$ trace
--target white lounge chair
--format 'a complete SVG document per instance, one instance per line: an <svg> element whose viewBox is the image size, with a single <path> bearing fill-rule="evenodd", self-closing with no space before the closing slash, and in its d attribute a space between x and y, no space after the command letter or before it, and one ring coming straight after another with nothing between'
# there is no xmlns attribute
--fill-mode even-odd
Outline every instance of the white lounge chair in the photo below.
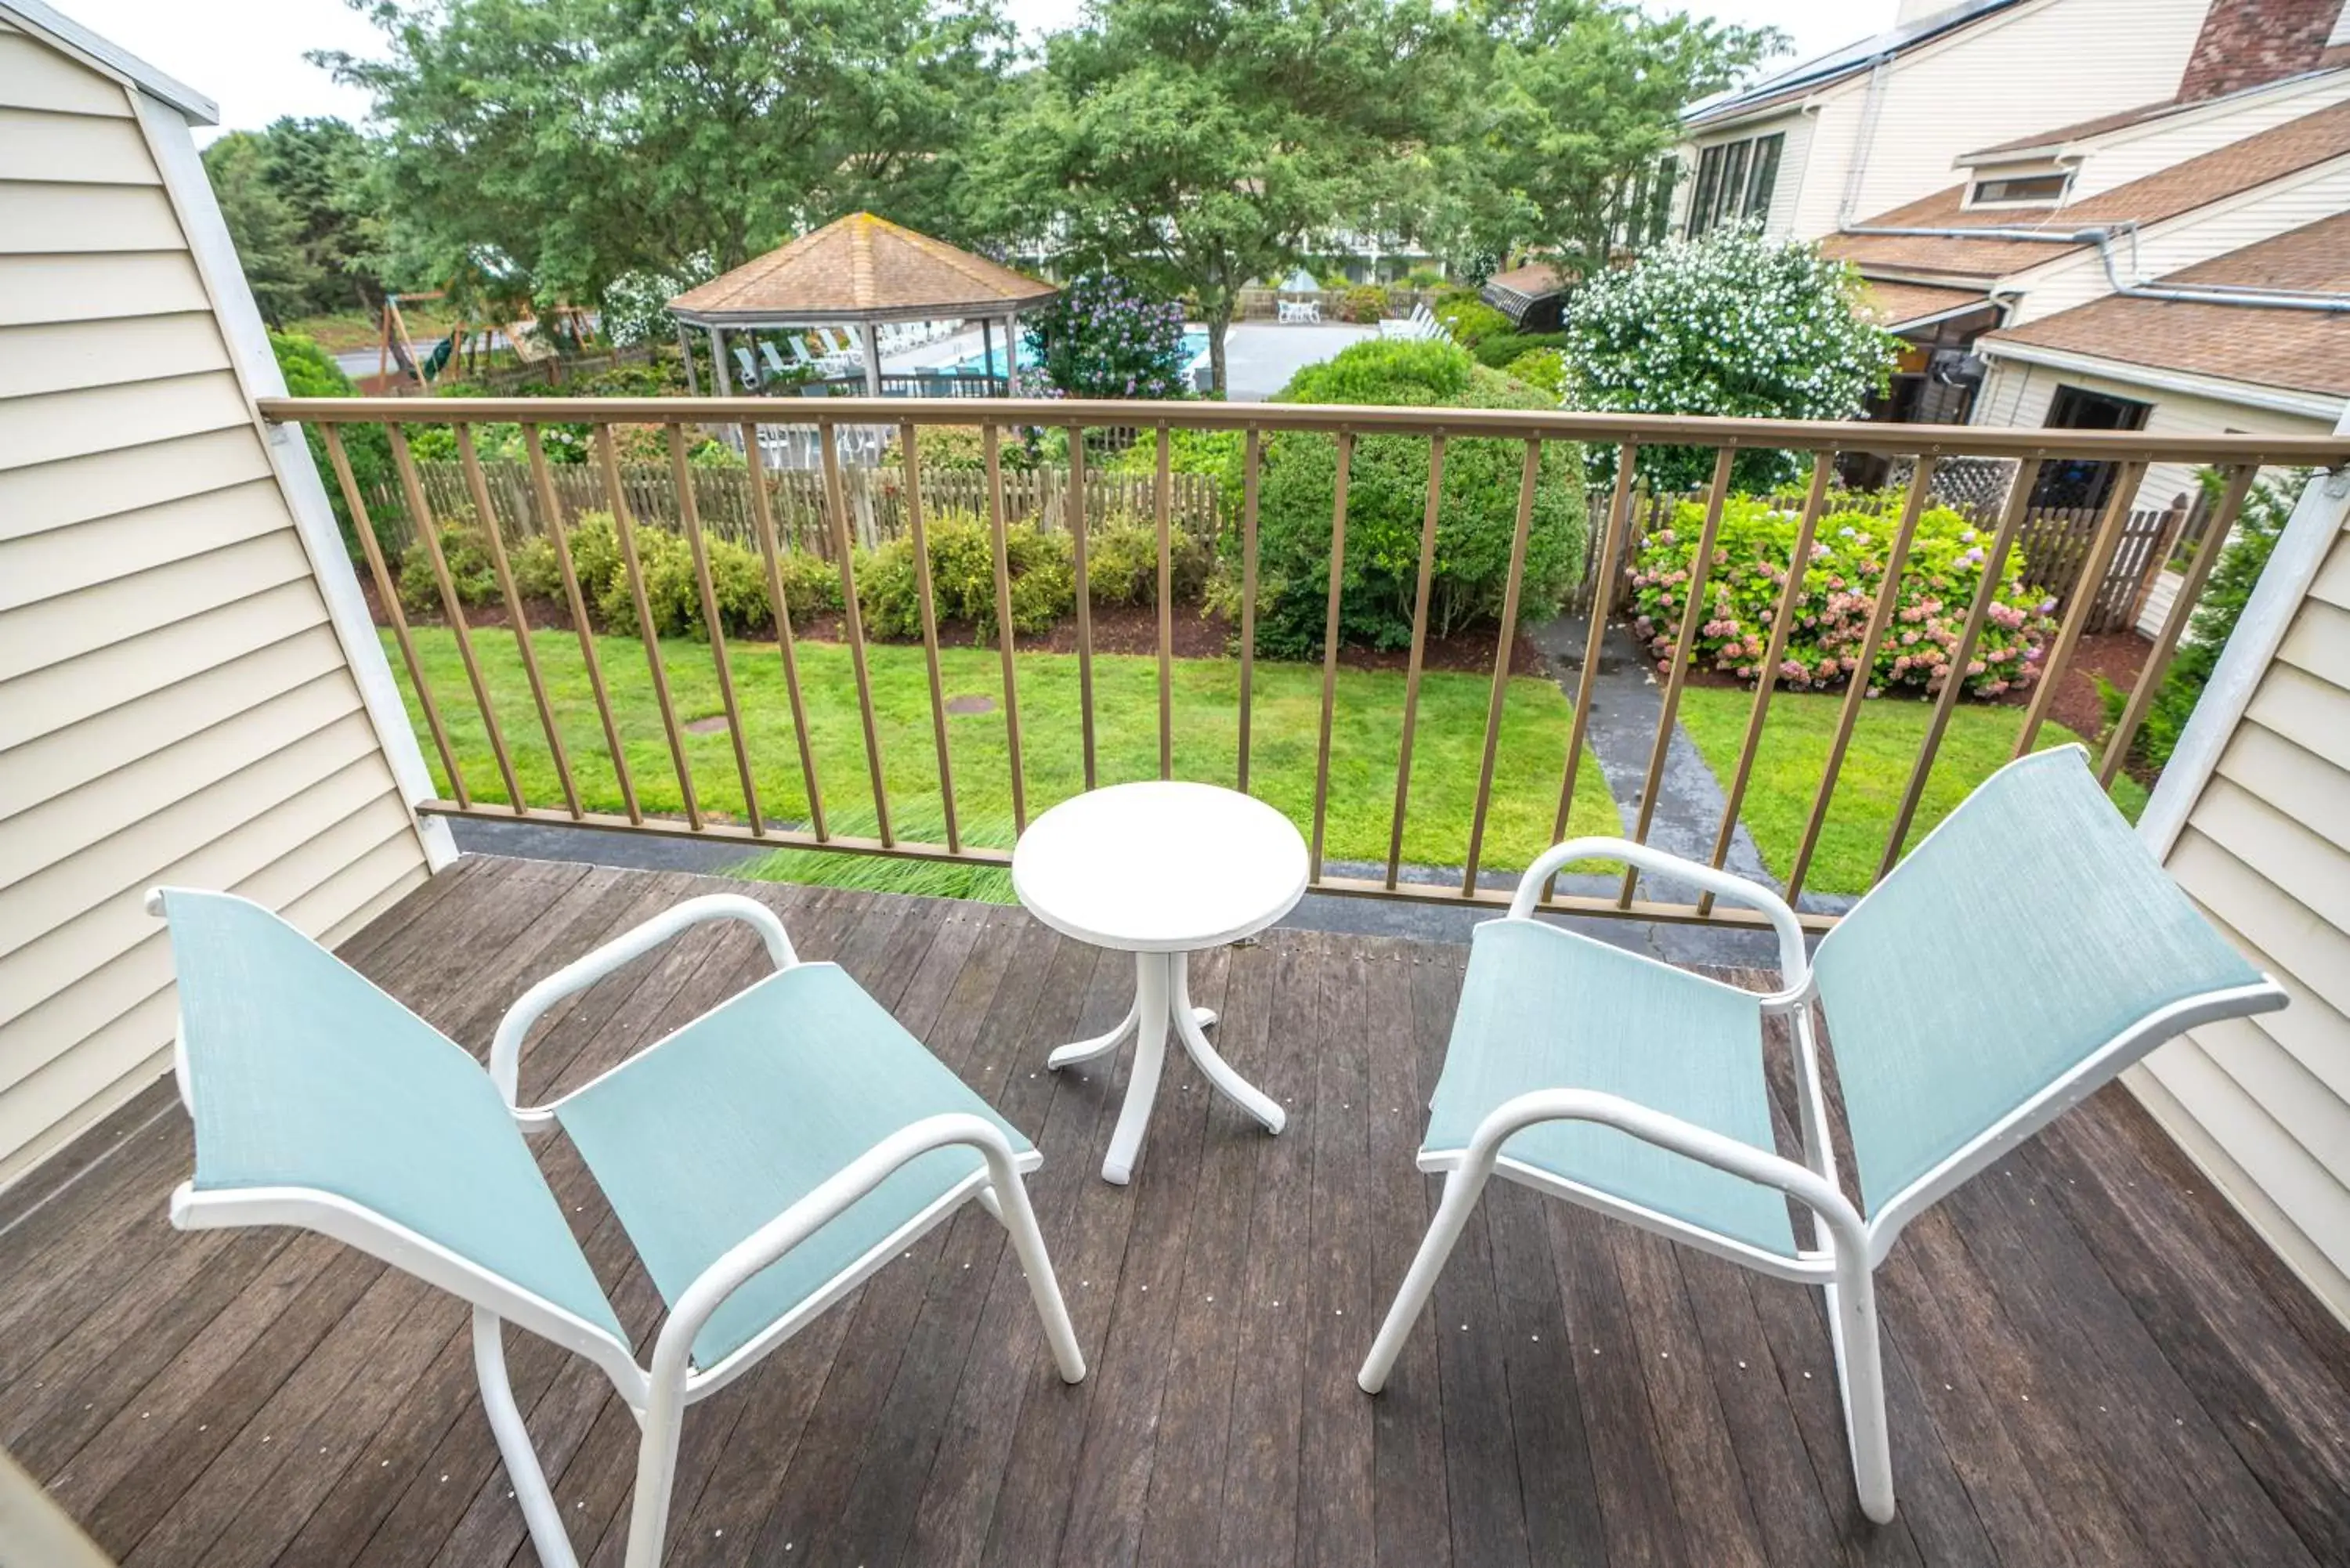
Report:
<svg viewBox="0 0 2350 1568"><path fill-rule="evenodd" d="M1357 1378L1378 1394L1488 1179L1498 1174L1780 1278L1818 1285L1825 1294L1861 1509L1880 1522L1896 1511L1872 1276L1915 1216L2164 1042L2201 1023L2282 1008L2288 998L2201 918L2100 791L2078 746L2013 761L1977 789L1822 940L1809 964L1797 919L1773 892L1733 876L1624 840L1591 838L1559 845L1528 867L1506 918L1479 926L1419 1166L1448 1174L1440 1207ZM1545 881L1571 860L1617 858L1763 911L1779 938L1783 988L1760 996L1598 942L1532 918ZM1802 1147L1800 1162L1776 1152L1762 1055L1763 1024L1778 1017L1792 1027ZM1810 1009L1823 1009L1858 1174L1858 1204L1840 1187ZM1998 934L1998 973L1974 976L1944 959L1950 939L1993 931ZM1788 1199L1810 1211L1807 1245L1791 1221Z"/></svg>
<svg viewBox="0 0 2350 1568"><path fill-rule="evenodd" d="M511 1322L581 1355L609 1378L641 1426L626 1568L652 1568L661 1556L683 1408L733 1380L968 1199L984 1204L1008 1230L1063 1378L1080 1380L1085 1366L1021 1178L1040 1161L1034 1147L834 965L799 961L775 913L750 898L727 894L689 899L566 967L525 992L497 1025L486 1072L470 1054L263 908L230 895L172 888L149 896L170 925L181 1014L174 1070L195 1128L195 1176L172 1196L172 1220L183 1229L289 1224L329 1235L471 1303L474 1359L487 1416L541 1563L572 1568L576 1557L505 1376L502 1325ZM523 1106L517 1086L524 1038L550 1007L691 925L738 919L757 930L777 971L552 1104ZM644 1262L670 1311L642 1366L523 1137L559 1127L569 1137Z"/></svg>
<svg viewBox="0 0 2350 1568"><path fill-rule="evenodd" d="M761 358L769 373L775 376L783 377L790 374L790 368L778 352L774 343L765 339L761 339L758 346Z"/></svg>
<svg viewBox="0 0 2350 1568"><path fill-rule="evenodd" d="M739 385L745 390L755 390L761 383L758 367L748 348L739 343L730 347L739 373Z"/></svg>

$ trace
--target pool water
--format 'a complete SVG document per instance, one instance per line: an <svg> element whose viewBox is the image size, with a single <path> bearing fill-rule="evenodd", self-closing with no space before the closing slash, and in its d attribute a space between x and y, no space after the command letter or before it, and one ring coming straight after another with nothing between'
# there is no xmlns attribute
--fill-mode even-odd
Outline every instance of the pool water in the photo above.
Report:
<svg viewBox="0 0 2350 1568"><path fill-rule="evenodd" d="M992 354L986 357L974 353L947 367L947 373L973 377L987 372L1002 377L1005 372L1004 347L999 339L993 346ZM1204 363L1209 357L1209 332L1205 327L1187 326L1183 332L1184 369L1187 372ZM1032 369L1038 363L1035 353L1024 336L1019 363L1023 370Z"/></svg>

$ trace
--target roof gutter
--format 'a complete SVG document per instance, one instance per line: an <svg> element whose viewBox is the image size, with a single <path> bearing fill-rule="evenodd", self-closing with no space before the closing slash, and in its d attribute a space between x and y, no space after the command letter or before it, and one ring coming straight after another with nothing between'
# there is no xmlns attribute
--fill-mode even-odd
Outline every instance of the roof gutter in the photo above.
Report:
<svg viewBox="0 0 2350 1568"><path fill-rule="evenodd" d="M1918 226L1839 224L1839 233L1861 236L1920 237L2008 241L2095 246L2114 294L2128 297L2245 307L2302 309L2329 314L2350 314L2350 294L2270 289L2249 286L2181 286L2125 281L2116 257L2115 240L2126 235L2135 241L2136 223L2091 226L2069 232L2025 228Z"/></svg>

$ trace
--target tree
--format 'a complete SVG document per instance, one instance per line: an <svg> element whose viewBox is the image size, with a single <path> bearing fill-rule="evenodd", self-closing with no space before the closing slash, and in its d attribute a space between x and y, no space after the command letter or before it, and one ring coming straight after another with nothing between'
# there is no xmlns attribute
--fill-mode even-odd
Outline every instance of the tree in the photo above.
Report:
<svg viewBox="0 0 2350 1568"><path fill-rule="evenodd" d="M304 312L323 275L303 250L299 222L267 176L265 144L260 135L234 131L217 140L202 156L224 218L262 316L274 327Z"/></svg>
<svg viewBox="0 0 2350 1568"><path fill-rule="evenodd" d="M302 119L288 117L274 121L262 134L264 175L295 218L301 251L318 275L307 305L317 314L356 306L371 311L381 304L384 229L374 182L377 148L347 121L332 118Z"/></svg>
<svg viewBox="0 0 2350 1568"><path fill-rule="evenodd" d="M1596 410L1813 420L1852 419L1887 388L1900 340L1866 321L1857 311L1858 277L1849 265L1824 258L1814 245L1770 242L1750 226L1717 230L1696 241L1669 241L1628 267L1600 274L1583 285L1569 300L1565 323L1565 400L1569 407ZM1715 458L1708 447L1642 447L1639 472L1659 489L1691 489L1705 483ZM1733 474L1741 488L1761 492L1787 482L1800 471L1792 452L1749 450L1739 452Z"/></svg>
<svg viewBox="0 0 2350 1568"><path fill-rule="evenodd" d="M1145 298L1108 274L1087 274L1072 280L1063 293L1024 317L1024 325L1039 350L1039 366L1051 387L1067 396L1085 398L1174 398L1186 392L1182 312L1179 305Z"/></svg>
<svg viewBox="0 0 2350 1568"><path fill-rule="evenodd" d="M1309 235L1352 225L1387 208L1409 184L1457 79L1456 29L1422 0L1091 0L1080 26L1048 40L1046 67L1027 81L993 137L980 186L995 196L992 224L1005 233L1056 226L1074 265L1108 268L1168 295L1190 295L1210 328L1213 387L1226 387L1223 336L1244 283L1299 263Z"/></svg>
<svg viewBox="0 0 2350 1568"><path fill-rule="evenodd" d="M371 95L386 134L385 185L416 265L445 277L468 262L518 277L540 301L597 298L616 277L633 272L671 273L699 252L729 269L786 235L868 202L916 224L956 234L957 150L991 96L1011 33L990 0L936 9L918 0L702 0L686 6L653 0L386 0L370 12L390 40L389 59L313 57Z"/></svg>
<svg viewBox="0 0 2350 1568"><path fill-rule="evenodd" d="M1504 252L1533 246L1550 254L1569 275L1595 276L1608 265L1616 239L1659 219L1672 185L1659 171L1680 136L1679 114L1685 106L1730 86L1755 64L1785 47L1785 36L1772 28L1742 28L1679 14L1657 17L1622 0L1471 0L1461 12L1476 57L1480 89L1461 99L1457 126L1446 140L1433 226L1451 234L1448 249Z"/></svg>

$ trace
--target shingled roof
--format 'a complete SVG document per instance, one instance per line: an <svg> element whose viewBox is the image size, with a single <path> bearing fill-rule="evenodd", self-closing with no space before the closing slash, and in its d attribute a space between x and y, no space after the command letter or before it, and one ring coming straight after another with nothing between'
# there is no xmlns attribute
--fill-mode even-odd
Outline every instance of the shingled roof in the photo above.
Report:
<svg viewBox="0 0 2350 1568"><path fill-rule="evenodd" d="M856 212L673 298L668 307L680 319L698 325L789 325L994 317L1040 303L1059 292L1057 287L868 213Z"/></svg>
<svg viewBox="0 0 2350 1568"><path fill-rule="evenodd" d="M1917 227L2044 230L2051 241L1849 233L1832 235L1822 245L1826 254L1853 262L1872 276L1917 272L1992 279L2055 259L2067 251L2066 239L2085 229L2126 222L2157 223L2350 153L2350 102L2332 106L2067 206L2042 212L1964 207L1965 186L1958 185L1866 221L1858 227Z"/></svg>
<svg viewBox="0 0 2350 1568"><path fill-rule="evenodd" d="M2323 314L2307 310L2162 300L2116 295L1985 337L1985 346L2034 346L2157 369L2171 369L2328 396L2350 396L2350 314ZM2330 293L2350 291L2350 214L2345 213L2169 275L2158 281L2170 286L2235 286Z"/></svg>

